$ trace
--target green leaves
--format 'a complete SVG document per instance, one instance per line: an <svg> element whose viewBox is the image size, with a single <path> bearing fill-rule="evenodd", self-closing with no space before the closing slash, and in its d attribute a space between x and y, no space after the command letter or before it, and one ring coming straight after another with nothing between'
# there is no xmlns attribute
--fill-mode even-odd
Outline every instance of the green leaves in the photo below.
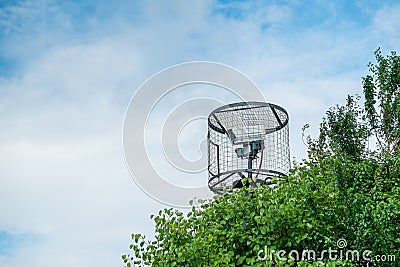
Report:
<svg viewBox="0 0 400 267"><path fill-rule="evenodd" d="M371 74L363 78L363 90L365 99L364 106L366 115L371 129L378 140L378 144L381 151L385 152L399 152L400 142L400 57L394 52L390 52L392 53L384 58L379 47L375 52L376 64L370 63L368 64Z"/></svg>
<svg viewBox="0 0 400 267"><path fill-rule="evenodd" d="M304 250L315 250L320 257L323 250L338 248L336 242L340 239L345 239L348 243L346 249L362 251L371 250L373 255L394 255L398 262L374 262L379 266L400 266L400 238L398 232L400 221L400 126L400 59L395 53L383 58L379 49L375 53L377 64L369 64L371 74L363 78L364 106L359 106L360 98L349 96L343 106L338 105L328 110L320 126L320 136L315 140L307 138L309 158L295 165L287 178L274 181L278 184L273 189L267 186L251 189L245 187L228 194L217 196L213 200L191 202L192 208L185 214L178 210L168 209L160 210L158 214L150 216L155 224L155 237L150 241L140 234L131 234L130 254L121 256L125 266L310 266L354 266L355 262L331 260L327 257L320 260L301 260L296 262L290 259L282 260L269 258L269 252L283 250L287 252L294 250L301 254ZM378 141L378 151L372 151L368 146L368 140L374 135ZM267 257L259 259L260 252ZM361 259L358 264L367 265Z"/></svg>

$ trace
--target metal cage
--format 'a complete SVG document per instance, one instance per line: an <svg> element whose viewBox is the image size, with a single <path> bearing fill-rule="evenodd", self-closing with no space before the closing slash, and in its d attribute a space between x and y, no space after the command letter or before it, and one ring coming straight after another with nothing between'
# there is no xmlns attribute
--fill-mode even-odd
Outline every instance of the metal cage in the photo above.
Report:
<svg viewBox="0 0 400 267"><path fill-rule="evenodd" d="M269 184L274 176L286 176L290 168L289 133L289 127L288 123L289 119L288 113L281 107L273 104L261 102L241 102L223 106L214 110L208 117L208 170L209 176L208 185L211 190L216 193L220 193L244 186L242 182L244 178L250 178L246 186L255 186L259 184Z"/></svg>

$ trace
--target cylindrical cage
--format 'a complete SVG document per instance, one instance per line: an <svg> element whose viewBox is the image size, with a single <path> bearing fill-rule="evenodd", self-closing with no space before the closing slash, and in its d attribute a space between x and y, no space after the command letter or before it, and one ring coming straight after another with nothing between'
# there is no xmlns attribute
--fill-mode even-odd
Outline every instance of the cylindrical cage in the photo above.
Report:
<svg viewBox="0 0 400 267"><path fill-rule="evenodd" d="M266 184L270 183L273 176L283 176L287 175L290 168L289 133L289 127L288 123L289 119L288 113L281 107L273 104L260 102L243 102L226 105L218 108L211 113L208 118L208 167L209 179L208 183L209 187L213 192L220 193L224 191L230 191L235 188L239 188L243 186L243 178L250 178L245 186L254 186L258 184Z"/></svg>

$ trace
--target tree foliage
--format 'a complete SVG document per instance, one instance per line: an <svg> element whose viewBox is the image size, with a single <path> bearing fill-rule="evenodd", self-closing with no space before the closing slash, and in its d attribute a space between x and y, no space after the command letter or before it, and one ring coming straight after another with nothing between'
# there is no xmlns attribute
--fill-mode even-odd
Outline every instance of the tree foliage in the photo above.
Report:
<svg viewBox="0 0 400 267"><path fill-rule="evenodd" d="M365 98L365 108L366 114L369 124L379 143L380 149L386 152L399 152L400 144L400 62L400 58L395 52L391 52L387 57L383 57L380 48L374 52L378 64L369 63L369 69L371 74L363 78L363 86Z"/></svg>
<svg viewBox="0 0 400 267"><path fill-rule="evenodd" d="M309 158L294 166L289 176L283 180L277 179L275 188L266 186L253 189L243 188L232 193L218 196L211 200L193 204L192 208L187 214L175 209L165 209L151 217L155 223L155 237L150 241L140 234L133 234L130 254L122 255L125 266L314 266L355 266L368 263L369 259L373 260L368 266L400 266L400 157L399 153L400 91L400 57L393 52L384 58L379 49L375 52L376 64L369 63L370 74L363 78L364 104L360 104L360 97L349 96L343 106L336 106L328 110L320 125L320 133L317 139L307 138ZM359 258L346 257L346 251L359 251ZM339 250L335 258L324 254L323 250ZM317 252L314 258L301 258L311 250ZM374 137L378 143L376 149L372 149L369 144ZM346 241L345 246L338 247L338 241ZM362 254L369 251L368 259L363 259ZM278 250L284 250L286 255L278 255ZM340 249L345 253L341 260L339 253ZM387 261L382 261L383 255Z"/></svg>

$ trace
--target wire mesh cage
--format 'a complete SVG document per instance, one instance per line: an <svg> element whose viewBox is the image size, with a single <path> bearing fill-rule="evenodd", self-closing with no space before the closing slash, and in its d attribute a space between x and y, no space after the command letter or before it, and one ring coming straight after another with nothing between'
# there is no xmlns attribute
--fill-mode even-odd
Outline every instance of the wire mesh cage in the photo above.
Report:
<svg viewBox="0 0 400 267"><path fill-rule="evenodd" d="M243 178L248 178L249 182L245 186L256 186L260 184L269 184L274 176L282 177L287 175L290 168L289 133L289 127L288 123L289 119L288 113L281 107L273 104L261 102L241 102L223 106L213 111L208 118L208 170L209 176L208 185L211 190L216 193L220 193L244 186L243 182Z"/></svg>

